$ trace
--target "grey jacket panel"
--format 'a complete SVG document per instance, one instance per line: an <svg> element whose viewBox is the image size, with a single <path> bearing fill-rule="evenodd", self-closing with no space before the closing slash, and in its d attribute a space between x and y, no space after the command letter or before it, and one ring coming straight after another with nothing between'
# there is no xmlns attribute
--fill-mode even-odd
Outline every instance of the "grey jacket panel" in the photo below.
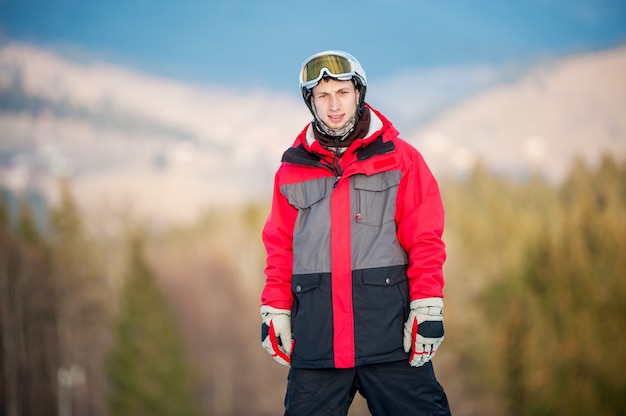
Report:
<svg viewBox="0 0 626 416"><path fill-rule="evenodd" d="M401 178L401 171L388 171L369 176L363 175L355 175L350 178L351 206L351 217L352 270L408 264L407 256L396 238L396 225L394 220L398 185ZM330 230L330 204L335 177L326 177L282 186L281 191L298 211L293 238L293 274L331 273Z"/></svg>
<svg viewBox="0 0 626 416"><path fill-rule="evenodd" d="M281 191L293 206L299 210L294 230L293 241L293 274L330 273L331 269L330 244L330 208L331 194L335 180L335 177L326 177L283 186Z"/></svg>
<svg viewBox="0 0 626 416"><path fill-rule="evenodd" d="M396 236L395 212L397 191L401 176L401 171L387 171L370 176L362 175L356 175L351 178L351 201L352 225L351 232L353 269L363 269L407 264L408 260L406 253L399 243Z"/></svg>

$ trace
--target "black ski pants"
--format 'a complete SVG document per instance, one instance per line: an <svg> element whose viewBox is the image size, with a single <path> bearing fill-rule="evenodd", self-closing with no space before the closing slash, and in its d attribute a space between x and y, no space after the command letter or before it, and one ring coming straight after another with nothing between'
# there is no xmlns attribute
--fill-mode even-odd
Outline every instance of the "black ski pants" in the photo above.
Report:
<svg viewBox="0 0 626 416"><path fill-rule="evenodd" d="M366 399L370 411L373 416L449 416L450 412L446 394L436 378L431 361L420 367L413 367L405 360L396 362L366 365L348 369L304 369L290 368L285 403L285 416L346 416L357 391Z"/></svg>

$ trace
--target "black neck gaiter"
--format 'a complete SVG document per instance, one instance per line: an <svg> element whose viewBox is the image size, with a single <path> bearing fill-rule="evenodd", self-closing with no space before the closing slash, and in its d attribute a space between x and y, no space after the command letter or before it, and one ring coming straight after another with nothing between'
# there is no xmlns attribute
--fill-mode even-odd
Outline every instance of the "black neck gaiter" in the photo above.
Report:
<svg viewBox="0 0 626 416"><path fill-rule="evenodd" d="M316 140L323 146L330 149L334 149L335 147L346 148L350 146L354 140L364 138L369 131L370 117L370 109L366 107L362 113L352 132L343 140L339 140L335 137L322 132L316 125L316 124L321 122L317 120L314 121L314 127L313 132Z"/></svg>

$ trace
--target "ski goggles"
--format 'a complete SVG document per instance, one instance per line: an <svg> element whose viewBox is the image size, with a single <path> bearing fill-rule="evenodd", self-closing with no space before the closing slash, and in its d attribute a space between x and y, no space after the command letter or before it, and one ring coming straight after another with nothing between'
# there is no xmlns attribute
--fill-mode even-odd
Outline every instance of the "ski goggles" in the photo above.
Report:
<svg viewBox="0 0 626 416"><path fill-rule="evenodd" d="M329 54L324 54L311 59L303 66L300 77L301 86L308 89L313 87L326 75L341 80L349 80L356 75L355 67L350 59L341 55Z"/></svg>

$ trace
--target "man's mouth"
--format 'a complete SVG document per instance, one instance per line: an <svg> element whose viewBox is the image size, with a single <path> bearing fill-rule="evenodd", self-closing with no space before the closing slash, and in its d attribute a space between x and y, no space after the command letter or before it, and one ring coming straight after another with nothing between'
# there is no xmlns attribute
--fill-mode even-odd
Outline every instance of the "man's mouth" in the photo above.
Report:
<svg viewBox="0 0 626 416"><path fill-rule="evenodd" d="M343 114L341 115L329 115L328 117L333 123L337 123L341 121L343 118L344 117Z"/></svg>

